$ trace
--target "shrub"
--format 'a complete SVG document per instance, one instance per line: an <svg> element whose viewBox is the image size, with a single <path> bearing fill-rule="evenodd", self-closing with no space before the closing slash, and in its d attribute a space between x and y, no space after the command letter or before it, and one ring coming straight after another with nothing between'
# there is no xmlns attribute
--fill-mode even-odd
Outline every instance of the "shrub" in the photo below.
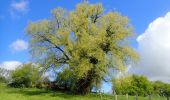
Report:
<svg viewBox="0 0 170 100"><path fill-rule="evenodd" d="M27 63L29 64L25 64L19 67L11 73L11 77L12 79L11 83L9 83L10 86L15 87L35 87L38 82L39 81L41 76L39 72L39 67L31 63Z"/></svg>

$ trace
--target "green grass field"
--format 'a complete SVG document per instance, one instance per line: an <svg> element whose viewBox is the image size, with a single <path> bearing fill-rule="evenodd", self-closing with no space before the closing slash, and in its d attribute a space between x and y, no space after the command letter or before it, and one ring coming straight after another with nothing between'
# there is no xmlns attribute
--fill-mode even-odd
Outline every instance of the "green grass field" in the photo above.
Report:
<svg viewBox="0 0 170 100"><path fill-rule="evenodd" d="M21 88L23 89L9 88L4 85L6 84L0 84L0 100L101 100L101 99L100 95L94 94L87 95L85 96L73 95L69 95L64 93L58 92L49 91L37 89L31 89L23 88L25 89ZM108 95L104 94L106 95L102 95L102 100L114 100L114 99L112 95ZM118 100L126 100L125 97L126 96L118 96ZM152 98L152 100L166 100L165 98L161 98L157 97L158 98L154 97L156 98ZM139 97L138 100L150 100L146 97ZM135 100L135 97L131 96L129 96L129 100Z"/></svg>

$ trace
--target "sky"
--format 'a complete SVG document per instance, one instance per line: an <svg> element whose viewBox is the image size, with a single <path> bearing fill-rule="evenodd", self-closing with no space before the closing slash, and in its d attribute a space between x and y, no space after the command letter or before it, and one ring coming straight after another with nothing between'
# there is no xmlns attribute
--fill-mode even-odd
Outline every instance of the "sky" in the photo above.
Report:
<svg viewBox="0 0 170 100"><path fill-rule="evenodd" d="M132 66L127 70L131 73L135 73L145 75L151 80L160 80L166 82L170 82L170 63L169 65L170 57L170 5L170 0L88 0L89 3L102 3L104 8L105 12L112 11L116 11L120 12L123 16L127 16L130 20L130 24L134 25L134 31L136 34L132 43L132 47L139 53L140 57L139 63L135 66L136 67ZM30 62L31 58L29 54L29 47L28 38L25 32L26 27L30 21L37 21L45 18L49 18L51 14L50 13L51 10L57 7L62 7L71 10L75 8L76 4L84 0L0 0L0 67L8 69L15 69L19 65L23 63Z"/></svg>

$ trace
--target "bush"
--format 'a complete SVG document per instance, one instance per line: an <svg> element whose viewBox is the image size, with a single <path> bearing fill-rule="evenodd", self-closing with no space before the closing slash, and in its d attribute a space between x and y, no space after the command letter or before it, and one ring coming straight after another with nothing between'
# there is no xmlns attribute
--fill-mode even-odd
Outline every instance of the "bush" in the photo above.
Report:
<svg viewBox="0 0 170 100"><path fill-rule="evenodd" d="M150 81L145 77L143 76L133 75L131 76L119 78L114 79L113 82L113 91L114 89L117 94L121 94L126 95L124 94L135 95L137 94L141 96L146 96L152 93L153 91L153 87Z"/></svg>
<svg viewBox="0 0 170 100"><path fill-rule="evenodd" d="M1 83L5 83L6 82L6 78L2 76L0 76L0 81Z"/></svg>
<svg viewBox="0 0 170 100"><path fill-rule="evenodd" d="M27 64L25 64L19 67L11 73L11 76L12 80L9 84L9 86L16 87L35 87L36 85L39 81L41 76L40 75L38 66L34 65L31 63Z"/></svg>

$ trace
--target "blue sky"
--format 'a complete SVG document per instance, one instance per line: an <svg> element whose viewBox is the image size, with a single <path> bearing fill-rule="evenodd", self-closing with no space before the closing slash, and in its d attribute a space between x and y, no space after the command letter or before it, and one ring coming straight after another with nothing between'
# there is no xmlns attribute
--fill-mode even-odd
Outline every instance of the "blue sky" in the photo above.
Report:
<svg viewBox="0 0 170 100"><path fill-rule="evenodd" d="M0 62L14 60L24 62L25 62L31 59L28 56L28 50L24 50L19 52L11 52L14 50L10 50L13 48L9 48L9 45L18 39L21 39L27 41L27 37L25 34L24 30L26 27L29 21L36 21L44 18L48 18L50 16L50 12L53 8L58 7L63 7L69 9L74 9L76 4L82 1L83 0L74 0L70 1L66 0L0 0L0 47L1 45L0 54ZM165 14L170 10L170 1L168 0L163 0L165 1L159 0L89 0L90 3L94 3L101 2L103 5L106 11L114 10L119 11L122 15L127 16L128 16L132 24L135 28L136 33L138 34L143 33L146 28L147 28L148 24L156 18ZM18 3L23 2L21 1L27 2L26 7L26 11L11 11L12 7L10 6L14 3ZM136 45L134 42L134 47L136 47ZM15 14L10 14L13 13Z"/></svg>
<svg viewBox="0 0 170 100"><path fill-rule="evenodd" d="M27 47L28 43L28 38L25 33L25 29L29 21L36 21L41 19L50 17L50 11L55 8L57 7L61 7L65 8L69 10L74 9L76 4L82 1L83 0L0 0L0 54L0 65L3 64L7 64L13 61L12 65L13 64L20 64L16 62L21 62L21 63L25 62L30 61L29 51ZM106 12L109 11L117 11L121 13L122 15L126 16L130 19L130 23L134 26L136 34L137 34L136 38L140 35L144 37L142 34L144 33L149 34L149 33L144 32L149 28L148 25L153 22L158 20L155 20L161 16L165 16L170 10L170 0L87 0L91 3L98 3L98 2L102 3ZM138 49L138 47L139 43L134 41L132 44L133 48ZM165 37L170 35L170 31L166 32ZM147 42L153 43L153 41L149 41ZM152 76L147 73L146 75L150 76ZM161 54L160 55L164 57L164 56L165 55ZM142 44L145 42L139 42ZM163 74L159 75L157 76L159 77ZM159 44L155 44L156 46ZM165 50L169 50L169 48L167 49ZM163 36L161 39L164 38ZM169 68L169 66L166 67ZM149 35L144 35L147 36ZM170 39L169 37L168 40ZM152 65L147 65L150 66ZM166 75L167 76L170 74Z"/></svg>

